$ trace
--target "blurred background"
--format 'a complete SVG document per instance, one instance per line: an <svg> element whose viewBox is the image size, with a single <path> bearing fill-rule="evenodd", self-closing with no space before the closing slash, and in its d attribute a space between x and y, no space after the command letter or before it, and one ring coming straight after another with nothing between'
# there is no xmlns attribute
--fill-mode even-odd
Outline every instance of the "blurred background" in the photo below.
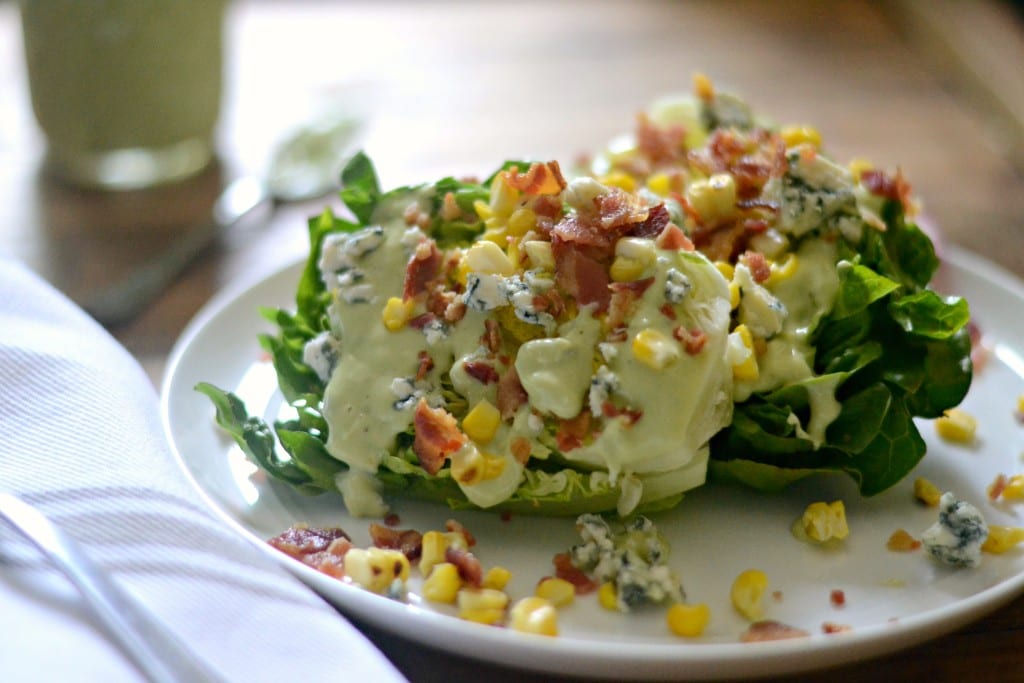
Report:
<svg viewBox="0 0 1024 683"><path fill-rule="evenodd" d="M824 3L807 0L772 2L658 1L475 2L230 0L224 13L221 107L213 137L214 161L195 176L143 190L98 190L65 180L54 170L31 104L19 5L38 7L57 0L0 0L0 256L24 261L76 301L88 302L180 244L183 235L198 235L179 274L133 315L104 321L158 382L169 350L188 321L213 294L227 286L256 279L306 254L305 218L338 201L330 195L275 207L265 203L226 230L206 230L218 196L238 178L266 179L275 144L302 123L332 117L359 123L350 144L367 148L386 187L443 175L485 175L509 158L559 159L564 165L632 128L636 113L661 94L689 91L694 72L705 72L720 89L735 91L776 122L816 125L829 152L842 161L865 157L881 167L903 169L945 241L972 249L1019 276L1024 274L1024 10L1021 2L936 0ZM1021 628L1023 606L988 623L998 625ZM909 655L916 672L938 670L921 655ZM960 666L951 655L939 661L946 674ZM868 680L852 669L844 680ZM167 116L182 113L172 99ZM60 39L48 48L60 56Z"/></svg>

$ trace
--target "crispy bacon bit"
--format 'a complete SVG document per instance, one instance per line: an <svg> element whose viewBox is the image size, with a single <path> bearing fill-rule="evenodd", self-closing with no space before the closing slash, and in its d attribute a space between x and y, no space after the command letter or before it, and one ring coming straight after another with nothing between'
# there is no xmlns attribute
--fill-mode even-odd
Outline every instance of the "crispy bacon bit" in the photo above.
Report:
<svg viewBox="0 0 1024 683"><path fill-rule="evenodd" d="M389 527L395 528L400 522L400 516L396 513L392 512L385 516L383 520L384 524Z"/></svg>
<svg viewBox="0 0 1024 683"><path fill-rule="evenodd" d="M276 537L268 540L268 544L278 550L327 575L337 578L343 577L343 557L352 546L351 541L341 528L310 528L304 525L296 525Z"/></svg>
<svg viewBox="0 0 1024 683"><path fill-rule="evenodd" d="M846 605L846 600L844 591L840 589L834 589L830 591L830 602L833 607L842 607Z"/></svg>
<svg viewBox="0 0 1024 683"><path fill-rule="evenodd" d="M670 222L670 216L664 202L649 209L647 217L644 221L633 225L626 234L630 236L651 239L659 236Z"/></svg>
<svg viewBox="0 0 1024 683"><path fill-rule="evenodd" d="M555 261L555 282L562 290L575 298L580 305L596 304L597 313L607 310L611 294L608 288L609 275L605 264L588 255L574 242L566 242L556 231L552 235L552 250Z"/></svg>
<svg viewBox="0 0 1024 683"><path fill-rule="evenodd" d="M503 419L509 419L513 417L520 406L527 402L528 396L519 379L514 364L499 378L496 399L497 407Z"/></svg>
<svg viewBox="0 0 1024 683"><path fill-rule="evenodd" d="M897 529L889 538L886 544L888 550L896 552L906 552L916 550L921 547L922 542L914 538L904 529Z"/></svg>
<svg viewBox="0 0 1024 683"><path fill-rule="evenodd" d="M848 625L831 622L822 622L822 632L825 634L832 634L843 633L852 631L852 627Z"/></svg>
<svg viewBox="0 0 1024 683"><path fill-rule="evenodd" d="M682 125L659 126L650 120L646 113L641 112L637 116L636 138L639 151L650 160L656 164L677 162L685 158L685 129Z"/></svg>
<svg viewBox="0 0 1024 683"><path fill-rule="evenodd" d="M500 328L498 322L491 318L487 318L484 322L485 331L481 341L488 351L495 355L500 349L501 339Z"/></svg>
<svg viewBox="0 0 1024 683"><path fill-rule="evenodd" d="M606 400L601 407L603 416L609 418L625 417L626 424L630 426L634 424L642 418L643 414L642 410L627 408L621 408Z"/></svg>
<svg viewBox="0 0 1024 683"><path fill-rule="evenodd" d="M403 211L403 219L407 226L419 225L421 213L423 213L419 203L414 201L409 204Z"/></svg>
<svg viewBox="0 0 1024 683"><path fill-rule="evenodd" d="M421 380L425 378L428 373L434 368L434 361L426 350L421 350L418 354L419 363L416 375L416 380Z"/></svg>
<svg viewBox="0 0 1024 683"><path fill-rule="evenodd" d="M417 246L407 265L403 291L403 300L408 300L423 292L427 291L427 285L440 274L443 260L442 254L438 250L434 241L429 239L420 242Z"/></svg>
<svg viewBox="0 0 1024 683"><path fill-rule="evenodd" d="M1004 473L999 473L987 489L987 496L989 500L994 502L999 499L1009 482L1009 478Z"/></svg>
<svg viewBox="0 0 1024 683"><path fill-rule="evenodd" d="M455 418L442 408L431 408L422 397L415 410L414 417L415 436L413 446L413 450L421 465L429 474L434 475L440 470L446 458L465 444L465 437L459 429Z"/></svg>
<svg viewBox="0 0 1024 683"><path fill-rule="evenodd" d="M666 302L659 309L661 313L671 320L674 321L678 318L672 305L672 304Z"/></svg>
<svg viewBox="0 0 1024 683"><path fill-rule="evenodd" d="M498 373L492 364L484 361L478 361L474 360L465 362L463 366L467 374L483 384L497 383L499 379Z"/></svg>
<svg viewBox="0 0 1024 683"><path fill-rule="evenodd" d="M427 298L426 307L428 311L438 317L443 317L448 307L458 298L456 292L446 288L442 282L434 281L431 285Z"/></svg>
<svg viewBox="0 0 1024 683"><path fill-rule="evenodd" d="M465 304L461 298L455 298L445 309L443 316L446 321L450 323L454 323L460 321L465 315L467 309Z"/></svg>
<svg viewBox="0 0 1024 683"><path fill-rule="evenodd" d="M594 200L598 220L597 227L609 232L613 244L619 237L629 234L634 227L644 223L649 219L652 210L638 200L632 195L617 187L611 187L607 193L597 195ZM592 220L593 217L586 216L585 220Z"/></svg>
<svg viewBox="0 0 1024 683"><path fill-rule="evenodd" d="M510 442L510 452L518 463L525 465L528 461L531 454L531 446L529 440L524 437L517 437Z"/></svg>
<svg viewBox="0 0 1024 683"><path fill-rule="evenodd" d="M891 200L898 201L905 207L910 207L912 188L902 174L901 169L897 169L895 177L889 175L884 171L876 169L869 169L861 172L860 179L861 184L871 193Z"/></svg>
<svg viewBox="0 0 1024 683"><path fill-rule="evenodd" d="M626 341L628 338L628 328L624 325L619 325L610 330L607 336L607 341L613 343L620 343Z"/></svg>
<svg viewBox="0 0 1024 683"><path fill-rule="evenodd" d="M557 196L553 195L540 195L533 198L530 205L537 217L536 229L544 234L549 233L557 220L562 216L563 206L561 199Z"/></svg>
<svg viewBox="0 0 1024 683"><path fill-rule="evenodd" d="M408 321L409 326L415 329L421 330L438 318L435 314L428 312L417 316Z"/></svg>
<svg viewBox="0 0 1024 683"><path fill-rule="evenodd" d="M773 600L778 603L782 602L784 596L782 590L774 590L771 595Z"/></svg>
<svg viewBox="0 0 1024 683"><path fill-rule="evenodd" d="M448 519L445 523L445 527L446 531L459 534L463 536L468 547L474 547L477 542L474 535L463 525L455 519Z"/></svg>
<svg viewBox="0 0 1024 683"><path fill-rule="evenodd" d="M694 251L694 245L681 228L670 222L664 228L654 241L658 248L668 250L677 250Z"/></svg>
<svg viewBox="0 0 1024 683"><path fill-rule="evenodd" d="M513 166L510 170L502 172L502 176L508 186L521 191L527 195L557 194L565 188L567 184L561 172L558 162L553 160L543 164L539 163L533 163L525 174L519 173L518 167Z"/></svg>
<svg viewBox="0 0 1024 683"><path fill-rule="evenodd" d="M613 282L608 286L611 292L608 316L606 324L612 327L616 327L625 322L630 316L637 302L654 281L653 277L640 280L624 282Z"/></svg>
<svg viewBox="0 0 1024 683"><path fill-rule="evenodd" d="M558 553L553 558L553 562L557 577L569 582L574 586L578 595L584 595L594 592L599 587L598 583L590 578L581 570L571 563L571 559L568 553Z"/></svg>
<svg viewBox="0 0 1024 683"><path fill-rule="evenodd" d="M457 204L455 196L453 192L449 191L444 196L441 208L441 218L447 221L453 221L460 217L462 213L461 209Z"/></svg>
<svg viewBox="0 0 1024 683"><path fill-rule="evenodd" d="M729 223L719 229L707 230L698 228L694 233L694 243L699 251L713 261L725 261L734 263L745 248L750 236L743 222Z"/></svg>
<svg viewBox="0 0 1024 683"><path fill-rule="evenodd" d="M745 643L754 642L762 642L796 638L810 636L807 631L772 620L764 620L752 623L749 627L740 637L740 641Z"/></svg>
<svg viewBox="0 0 1024 683"><path fill-rule="evenodd" d="M566 420L561 420L556 436L556 442L560 451L567 452L579 447L583 444L583 438L589 433L591 422L591 415L589 410L584 409L580 414L573 418Z"/></svg>
<svg viewBox="0 0 1024 683"><path fill-rule="evenodd" d="M471 552L450 546L445 550L445 561L455 565L462 580L474 587L478 588L482 586L483 574L482 566L478 559Z"/></svg>
<svg viewBox="0 0 1024 683"><path fill-rule="evenodd" d="M766 258L762 253L748 250L742 255L741 259L748 267L755 282L759 284L763 283L768 280L771 275L771 270Z"/></svg>
<svg viewBox="0 0 1024 683"><path fill-rule="evenodd" d="M699 329L687 330L681 326L678 326L673 329L673 337L682 343L686 352L691 355L695 355L699 354L706 344L707 336L705 332Z"/></svg>
<svg viewBox="0 0 1024 683"><path fill-rule="evenodd" d="M369 529L372 542L375 547L400 550L410 561L415 561L422 555L422 536L420 532L413 529L399 530L371 522Z"/></svg>
<svg viewBox="0 0 1024 683"><path fill-rule="evenodd" d="M499 517L501 521L506 523L512 521L512 515L511 511L504 510L500 512Z"/></svg>

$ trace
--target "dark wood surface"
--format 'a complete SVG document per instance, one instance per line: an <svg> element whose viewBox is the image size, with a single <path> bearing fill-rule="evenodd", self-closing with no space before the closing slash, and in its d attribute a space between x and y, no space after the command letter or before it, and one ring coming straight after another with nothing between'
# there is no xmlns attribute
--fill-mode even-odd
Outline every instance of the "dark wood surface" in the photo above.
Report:
<svg viewBox="0 0 1024 683"><path fill-rule="evenodd" d="M106 194L74 189L50 177L43 162L45 145L33 122L25 81L16 3L0 1L0 256L22 259L77 301L158 252L182 231L201 222L224 183L244 173L262 173L271 143L288 125L315 108L343 106L371 115L365 142L387 185L427 179L440 173L473 174L489 171L507 157L571 159L631 127L636 111L660 94L688 90L693 71L706 72L721 87L735 90L777 121L811 123L821 130L827 148L838 158L864 157L883 167L903 169L945 241L965 247L1024 277L1024 185L1014 121L1019 122L1024 66L983 69L1024 54L1024 31L1010 7L991 3L643 2L338 2L236 2L229 12L227 87L219 139L220 163L198 178L149 192ZM190 318L216 291L240 280L256 278L304 253L305 218L333 199L257 213L225 234L138 318L111 331L140 360L158 384L169 349ZM954 634L870 663L779 680L806 682L1024 680L1024 598ZM418 681L524 681L523 673L432 652L367 627L368 632L411 679ZM943 33L953 47L939 45L931 5L962 30ZM976 19L991 39L957 44Z"/></svg>

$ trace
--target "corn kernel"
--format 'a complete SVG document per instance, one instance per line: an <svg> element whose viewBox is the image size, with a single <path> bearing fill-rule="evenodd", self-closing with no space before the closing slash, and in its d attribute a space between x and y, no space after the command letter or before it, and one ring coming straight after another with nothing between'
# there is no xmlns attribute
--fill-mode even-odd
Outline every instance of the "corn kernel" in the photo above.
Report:
<svg viewBox="0 0 1024 683"><path fill-rule="evenodd" d="M1013 500L1015 501L1024 500L1024 475L1019 474L1010 476L1001 494L1001 498L1005 500Z"/></svg>
<svg viewBox="0 0 1024 683"><path fill-rule="evenodd" d="M704 73L694 73L693 80L694 91L697 97L702 100L707 101L714 99L715 93L712 81Z"/></svg>
<svg viewBox="0 0 1024 683"><path fill-rule="evenodd" d="M617 256L610 267L609 272L611 279L616 282L628 282L637 280L641 278L645 271L645 266L638 260L626 257Z"/></svg>
<svg viewBox="0 0 1024 683"><path fill-rule="evenodd" d="M768 585L767 575L762 571L754 569L749 569L740 573L733 582L730 592L730 598L733 606L741 615L751 621L759 620L763 614L762 599Z"/></svg>
<svg viewBox="0 0 1024 683"><path fill-rule="evenodd" d="M460 610L458 614L459 618L468 621L485 625L493 625L498 624L504 620L505 616L505 610L493 608L472 608Z"/></svg>
<svg viewBox="0 0 1024 683"><path fill-rule="evenodd" d="M473 205L475 211L480 219L485 221L493 216L493 211L489 205L481 200L476 200Z"/></svg>
<svg viewBox="0 0 1024 683"><path fill-rule="evenodd" d="M615 585L609 581L601 585L598 590L598 600L600 605L606 609L611 610L618 610L618 604L617 591Z"/></svg>
<svg viewBox="0 0 1024 683"><path fill-rule="evenodd" d="M734 378L745 381L756 381L759 376L759 369L756 356L754 352L754 344L752 335L748 327L744 324L739 324L730 335L728 339L729 348L727 352L727 356L732 364Z"/></svg>
<svg viewBox="0 0 1024 683"><path fill-rule="evenodd" d="M1024 415L1024 394L1018 395L1016 406L1017 406L1016 411L1019 415Z"/></svg>
<svg viewBox="0 0 1024 683"><path fill-rule="evenodd" d="M508 176L504 173L499 173L492 182L490 189L489 204L495 218L500 217L504 220L511 214L519 197L519 191L508 184Z"/></svg>
<svg viewBox="0 0 1024 683"><path fill-rule="evenodd" d="M874 166L871 162L864 159L855 159L849 162L848 167L849 170L855 183L859 183L861 177L864 172L873 169Z"/></svg>
<svg viewBox="0 0 1024 683"><path fill-rule="evenodd" d="M614 171L600 179L601 184L608 186L613 186L618 187L630 193L636 192L636 180L631 176L621 171Z"/></svg>
<svg viewBox="0 0 1024 683"><path fill-rule="evenodd" d="M458 482L464 485L473 485L483 480L486 464L484 456L472 443L467 443L450 456L450 465L452 477Z"/></svg>
<svg viewBox="0 0 1024 683"><path fill-rule="evenodd" d="M772 263L767 284L771 286L792 278L796 271L799 265L799 257L794 253L790 253L782 264Z"/></svg>
<svg viewBox="0 0 1024 683"><path fill-rule="evenodd" d="M662 370L677 360L680 355L680 347L674 340L663 333L653 328L647 328L636 334L631 345L634 356L640 361L654 370Z"/></svg>
<svg viewBox="0 0 1024 683"><path fill-rule="evenodd" d="M627 237L619 239L615 245L615 255L635 260L646 266L654 264L657 257L656 249L652 240L643 238Z"/></svg>
<svg viewBox="0 0 1024 683"><path fill-rule="evenodd" d="M506 586L511 578L511 572L507 568L496 566L489 569L484 576L482 581L483 587L499 590L503 590Z"/></svg>
<svg viewBox="0 0 1024 683"><path fill-rule="evenodd" d="M501 415L499 410L486 399L482 399L471 409L462 421L462 430L468 437L478 444L485 445L493 439L501 423Z"/></svg>
<svg viewBox="0 0 1024 683"><path fill-rule="evenodd" d="M974 440L977 424L976 418L960 408L953 408L945 411L944 416L935 420L935 426L939 435L948 441L959 443L969 443Z"/></svg>
<svg viewBox="0 0 1024 683"><path fill-rule="evenodd" d="M507 461L505 457L484 453L484 469L482 477L483 482L495 479L501 476L506 466Z"/></svg>
<svg viewBox="0 0 1024 683"><path fill-rule="evenodd" d="M516 268L506 253L498 244L492 241L477 241L467 250L464 259L471 271L475 272L508 276L516 273Z"/></svg>
<svg viewBox="0 0 1024 683"><path fill-rule="evenodd" d="M648 189L652 192L663 197L668 195L671 190L671 182L668 176L664 173L655 173L648 177L646 184Z"/></svg>
<svg viewBox="0 0 1024 683"><path fill-rule="evenodd" d="M672 633L684 637L699 637L704 631L710 619L710 608L704 603L693 604L675 603L667 610L666 621Z"/></svg>
<svg viewBox="0 0 1024 683"><path fill-rule="evenodd" d="M1018 527L1011 527L996 525L988 525L988 536L982 546L983 551L996 554L1003 553L1018 545L1024 541L1024 528Z"/></svg>
<svg viewBox="0 0 1024 683"><path fill-rule="evenodd" d="M802 530L809 540L822 543L832 539L840 540L846 538L849 533L844 504L840 499L831 503L819 502L812 503L806 509L801 519Z"/></svg>
<svg viewBox="0 0 1024 683"><path fill-rule="evenodd" d="M554 271L555 263L550 242L539 240L527 240L523 246L530 261L533 267L549 271Z"/></svg>
<svg viewBox="0 0 1024 683"><path fill-rule="evenodd" d="M385 327L392 332L396 332L403 329L412 315L416 303L412 300L403 301L400 297L390 297L387 301L382 311L382 320Z"/></svg>
<svg viewBox="0 0 1024 683"><path fill-rule="evenodd" d="M408 578L409 570L409 561L401 551L397 550L372 547L367 549L359 548L352 548L345 554L344 565L345 576L362 587L376 593L384 593L396 579L403 582Z"/></svg>
<svg viewBox="0 0 1024 683"><path fill-rule="evenodd" d="M512 608L510 614L510 625L516 631L541 635L554 636L558 635L557 612L554 606L545 599L534 596L520 599Z"/></svg>
<svg viewBox="0 0 1024 683"><path fill-rule="evenodd" d="M573 603L575 598L575 588L573 584L566 580L555 577L548 577L540 581L535 590L535 595L545 599L557 607L565 606Z"/></svg>
<svg viewBox="0 0 1024 683"><path fill-rule="evenodd" d="M741 300L741 289L738 283L734 282L730 282L728 287L730 299L730 309L733 310L737 309Z"/></svg>
<svg viewBox="0 0 1024 683"><path fill-rule="evenodd" d="M727 282L732 282L734 275L735 268L731 263L724 261L717 261L713 264L719 271Z"/></svg>
<svg viewBox="0 0 1024 683"><path fill-rule="evenodd" d="M509 234L514 237L521 237L536 227L536 216L535 212L527 208L521 208L514 211L509 217L507 225Z"/></svg>
<svg viewBox="0 0 1024 683"><path fill-rule="evenodd" d="M446 534L438 531L427 531L423 536L421 542L421 554L419 562L419 568L423 576L429 576L434 566L441 563L445 562L446 552L449 545L449 539Z"/></svg>
<svg viewBox="0 0 1024 683"><path fill-rule="evenodd" d="M736 213L737 190L734 177L728 173L718 173L705 180L698 180L692 183L686 190L686 199L706 224L715 224L723 222L732 217Z"/></svg>
<svg viewBox="0 0 1024 683"><path fill-rule="evenodd" d="M822 143L820 132L814 127L803 125L784 126L780 132L780 135L788 148L794 147L800 144L810 144L816 148L820 148Z"/></svg>
<svg viewBox="0 0 1024 683"><path fill-rule="evenodd" d="M455 603L457 594L462 587L462 581L456 565L446 562L442 562L433 566L428 577L424 581L422 587L422 594L424 599L434 602L450 604Z"/></svg>
<svg viewBox="0 0 1024 683"><path fill-rule="evenodd" d="M913 489L915 498L927 505L932 507L937 506L943 492L930 481L922 477L919 477L914 480Z"/></svg>
<svg viewBox="0 0 1024 683"><path fill-rule="evenodd" d="M464 588L458 591L456 599L459 610L459 618L485 624L494 624L503 620L508 602L508 596L503 591L487 588Z"/></svg>

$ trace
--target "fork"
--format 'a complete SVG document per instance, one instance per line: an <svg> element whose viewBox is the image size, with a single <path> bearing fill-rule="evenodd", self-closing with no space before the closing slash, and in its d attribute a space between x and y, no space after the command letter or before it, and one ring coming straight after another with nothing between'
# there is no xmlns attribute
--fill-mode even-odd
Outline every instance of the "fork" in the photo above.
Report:
<svg viewBox="0 0 1024 683"><path fill-rule="evenodd" d="M222 680L211 671L153 616L127 594L98 567L77 543L38 510L14 495L0 491L0 516L44 554L77 588L90 612L104 627L110 636L151 683L211 683Z"/></svg>

